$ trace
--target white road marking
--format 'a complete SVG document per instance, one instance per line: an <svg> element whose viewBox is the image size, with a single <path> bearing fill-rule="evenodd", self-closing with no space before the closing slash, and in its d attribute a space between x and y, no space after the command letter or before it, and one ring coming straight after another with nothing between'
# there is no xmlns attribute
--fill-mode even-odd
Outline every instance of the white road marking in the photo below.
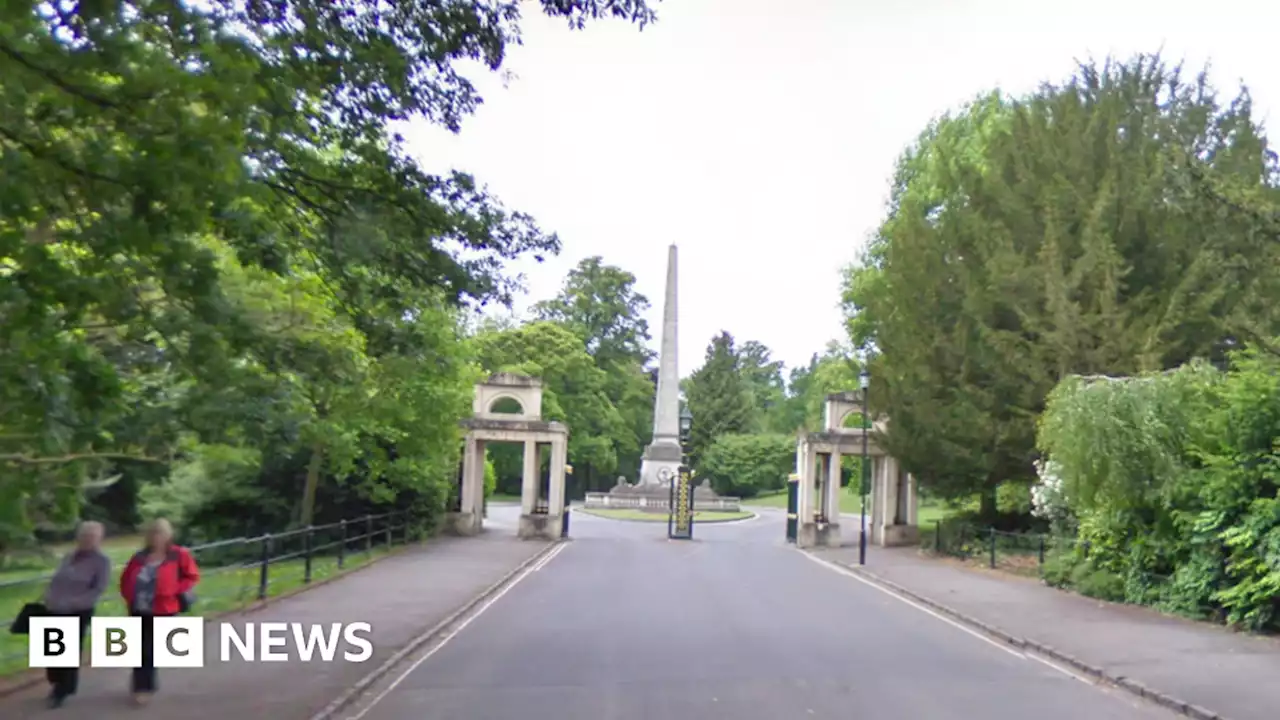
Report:
<svg viewBox="0 0 1280 720"><path fill-rule="evenodd" d="M389 685L385 688L357 713L348 717L347 720L360 720L373 708L397 687L421 665L444 647L473 621L482 615L485 611L526 578L543 567L569 546L568 544L560 544L539 562L522 572L505 587L488 600L436 643L415 661Z"/></svg>
<svg viewBox="0 0 1280 720"><path fill-rule="evenodd" d="M839 565L814 556L807 552L801 552L805 557L826 568L856 580L912 607L1016 657L1027 659L1026 655L977 631L922 605L900 595L867 579L852 571Z"/></svg>

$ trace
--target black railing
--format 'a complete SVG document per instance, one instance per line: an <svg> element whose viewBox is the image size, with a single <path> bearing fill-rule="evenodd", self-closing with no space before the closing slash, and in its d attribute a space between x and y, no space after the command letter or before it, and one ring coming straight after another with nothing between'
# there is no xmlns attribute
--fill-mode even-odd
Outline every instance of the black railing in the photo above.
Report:
<svg viewBox="0 0 1280 720"><path fill-rule="evenodd" d="M202 614L239 609L282 593L335 575L352 566L363 564L380 552L415 539L420 528L408 512L367 515L331 523L253 537L237 537L189 547L201 569L201 580L195 591L197 597L196 614ZM39 601L53 574L38 572L29 577L0 581L0 616L10 618L0 630L0 675L26 668L27 638L3 632L25 603ZM114 576L99 605L99 614L124 614L125 610L115 591L117 578L133 551L125 548L122 552L110 551Z"/></svg>

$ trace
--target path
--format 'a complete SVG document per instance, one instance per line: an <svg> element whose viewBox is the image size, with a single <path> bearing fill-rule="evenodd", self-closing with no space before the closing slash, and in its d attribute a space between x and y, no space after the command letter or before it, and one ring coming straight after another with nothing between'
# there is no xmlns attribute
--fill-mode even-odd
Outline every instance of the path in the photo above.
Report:
<svg viewBox="0 0 1280 720"><path fill-rule="evenodd" d="M981 570L967 569L949 561L922 558L914 548L888 549L873 548L866 569L885 579L1014 636L1031 639L1053 647L1116 676L1122 676L1234 720L1276 720L1280 712L1280 639L1242 635L1202 623L1162 615L1145 608L1106 603L1047 587L1037 581ZM818 552L823 557L851 565L857 564L857 548Z"/></svg>
<svg viewBox="0 0 1280 720"><path fill-rule="evenodd" d="M160 690L150 706L142 710L128 703L128 670L90 669L83 672L80 693L52 715L43 706L46 685L14 697L0 699L0 716L7 718L57 717L72 720L162 719L207 720L307 720L416 636L445 618L547 546L541 542L521 542L514 537L518 507L490 507L490 532L476 538L441 538L403 552L345 577L236 619L235 623L273 621L315 623L370 621L375 655L369 662L357 664L343 662L219 663L217 640L206 637L206 666L199 669L161 669Z"/></svg>
<svg viewBox="0 0 1280 720"><path fill-rule="evenodd" d="M781 718L848 719L871 707L879 720L1022 720L1031 716L1047 720L1166 720L1173 715L1121 692L1096 687L946 623L782 544L782 524L773 520L700 527L695 542L667 542L664 527L581 516L574 516L573 541L540 570L530 574L450 640L372 696L377 702L350 716L362 720L670 720L777 720Z"/></svg>

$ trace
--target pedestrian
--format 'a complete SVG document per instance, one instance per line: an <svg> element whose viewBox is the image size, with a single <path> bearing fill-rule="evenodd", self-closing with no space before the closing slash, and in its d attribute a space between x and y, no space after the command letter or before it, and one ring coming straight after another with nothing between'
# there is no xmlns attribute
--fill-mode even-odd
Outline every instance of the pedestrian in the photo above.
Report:
<svg viewBox="0 0 1280 720"><path fill-rule="evenodd" d="M103 524L86 520L77 527L75 548L63 557L48 586L43 601L49 615L78 617L80 622L79 640L76 649L77 654L82 653L84 640L97 604L110 580L110 561L100 548L104 533ZM51 690L48 701L51 707L59 707L78 690L78 667L47 668L47 677Z"/></svg>
<svg viewBox="0 0 1280 720"><path fill-rule="evenodd" d="M133 669L131 687L135 703L146 704L157 689L157 677L153 652L153 624L156 617L172 616L186 611L194 601L194 589L199 580L198 566L189 550L173 543L173 532L170 523L162 518L149 522L145 530L145 547L131 558L121 575L120 589L131 615L140 617L142 622L141 652L142 656L141 666Z"/></svg>

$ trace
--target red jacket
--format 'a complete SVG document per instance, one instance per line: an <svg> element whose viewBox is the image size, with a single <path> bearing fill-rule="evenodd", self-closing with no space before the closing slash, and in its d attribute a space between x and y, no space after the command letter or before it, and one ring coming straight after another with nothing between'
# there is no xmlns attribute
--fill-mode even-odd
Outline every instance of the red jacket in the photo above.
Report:
<svg viewBox="0 0 1280 720"><path fill-rule="evenodd" d="M175 545L170 547L166 558L156 570L156 581L152 612L156 615L172 615L181 612L179 596L192 590L199 580L199 571L196 563L190 552L185 548ZM120 590L129 610L133 611L133 602L137 578L145 563L149 552L145 550L134 555L124 568L120 580Z"/></svg>

